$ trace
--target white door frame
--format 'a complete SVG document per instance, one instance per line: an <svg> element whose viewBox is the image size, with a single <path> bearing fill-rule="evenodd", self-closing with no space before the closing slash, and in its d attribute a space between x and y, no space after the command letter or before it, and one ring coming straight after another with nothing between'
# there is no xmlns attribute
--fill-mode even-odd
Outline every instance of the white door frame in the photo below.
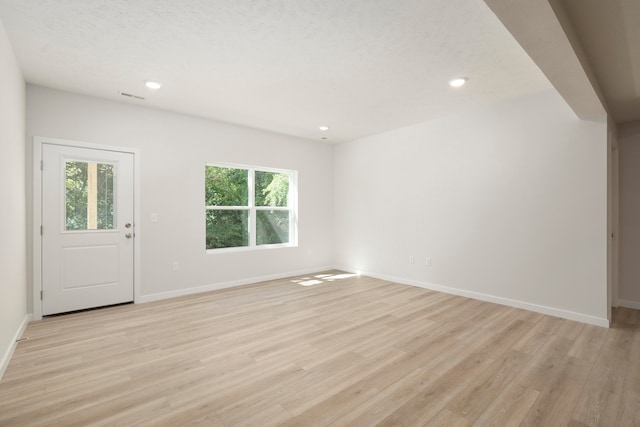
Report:
<svg viewBox="0 0 640 427"><path fill-rule="evenodd" d="M42 320L42 302L41 298L42 282L42 238L41 234L42 216L42 172L41 168L43 143L50 144L100 150L121 152L133 154L134 160L134 222L136 233L134 252L134 303L138 302L140 297L140 279L141 275L140 262L140 254L142 231L140 216L140 150L134 148L113 146L76 141L42 137L35 136L33 140L33 213L32 231L33 247L32 274L33 274L32 287L33 320Z"/></svg>

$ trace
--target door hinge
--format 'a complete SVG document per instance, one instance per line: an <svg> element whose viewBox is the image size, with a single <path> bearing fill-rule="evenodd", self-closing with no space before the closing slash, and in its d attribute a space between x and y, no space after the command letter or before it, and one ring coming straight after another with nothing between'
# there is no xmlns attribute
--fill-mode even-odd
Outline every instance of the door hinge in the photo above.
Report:
<svg viewBox="0 0 640 427"><path fill-rule="evenodd" d="M41 171L43 171L43 162L41 159L40 166Z"/></svg>
<svg viewBox="0 0 640 427"><path fill-rule="evenodd" d="M43 233L43 227L41 224L40 229L40 234L42 237Z"/></svg>
<svg viewBox="0 0 640 427"><path fill-rule="evenodd" d="M42 302L43 299L43 290L41 290L40 293L40 298Z"/></svg>

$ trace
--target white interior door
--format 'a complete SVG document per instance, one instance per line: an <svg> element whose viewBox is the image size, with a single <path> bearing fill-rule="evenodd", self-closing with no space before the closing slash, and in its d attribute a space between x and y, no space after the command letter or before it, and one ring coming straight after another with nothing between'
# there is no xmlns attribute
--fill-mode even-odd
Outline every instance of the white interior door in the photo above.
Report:
<svg viewBox="0 0 640 427"><path fill-rule="evenodd" d="M42 144L42 314L46 315L133 301L134 229L133 222L134 214L133 153L128 153L75 147L51 144Z"/></svg>

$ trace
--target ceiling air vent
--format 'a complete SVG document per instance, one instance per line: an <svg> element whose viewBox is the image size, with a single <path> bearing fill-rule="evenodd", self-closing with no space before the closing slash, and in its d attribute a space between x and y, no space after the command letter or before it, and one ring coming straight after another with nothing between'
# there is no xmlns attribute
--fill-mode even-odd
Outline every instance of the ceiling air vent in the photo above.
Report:
<svg viewBox="0 0 640 427"><path fill-rule="evenodd" d="M145 100L145 97L140 96L129 93L124 92L120 92L119 91L120 95L131 98L135 99L144 100Z"/></svg>

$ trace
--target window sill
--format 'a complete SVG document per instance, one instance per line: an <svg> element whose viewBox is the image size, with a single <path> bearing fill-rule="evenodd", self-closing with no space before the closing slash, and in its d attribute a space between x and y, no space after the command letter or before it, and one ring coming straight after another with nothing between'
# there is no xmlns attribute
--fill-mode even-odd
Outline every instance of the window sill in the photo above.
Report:
<svg viewBox="0 0 640 427"><path fill-rule="evenodd" d="M206 254L211 255L227 253L250 252L286 248L294 248L298 246L298 243L289 243L285 244L279 244L261 245L250 247L238 247L226 248L210 249L206 249Z"/></svg>

